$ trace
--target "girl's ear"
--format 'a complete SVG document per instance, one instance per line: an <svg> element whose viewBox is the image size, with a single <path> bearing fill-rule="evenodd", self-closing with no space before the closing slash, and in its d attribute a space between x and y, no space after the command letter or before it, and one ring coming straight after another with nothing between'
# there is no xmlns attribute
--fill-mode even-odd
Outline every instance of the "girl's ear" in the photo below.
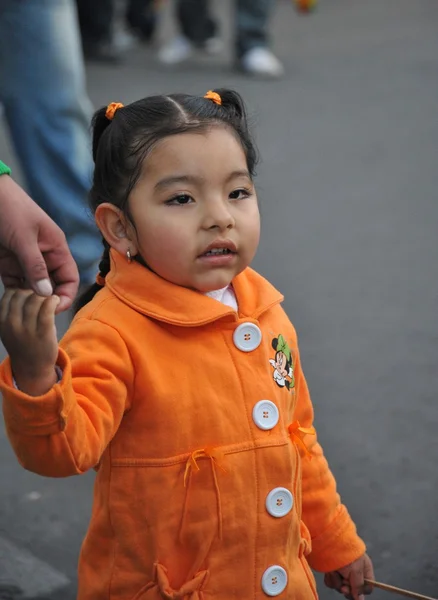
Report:
<svg viewBox="0 0 438 600"><path fill-rule="evenodd" d="M129 249L131 256L135 256L138 252L135 233L135 230L129 222L123 212L116 206L110 203L105 202L97 206L95 213L95 220L98 227L108 244L122 255L126 255L127 250Z"/></svg>

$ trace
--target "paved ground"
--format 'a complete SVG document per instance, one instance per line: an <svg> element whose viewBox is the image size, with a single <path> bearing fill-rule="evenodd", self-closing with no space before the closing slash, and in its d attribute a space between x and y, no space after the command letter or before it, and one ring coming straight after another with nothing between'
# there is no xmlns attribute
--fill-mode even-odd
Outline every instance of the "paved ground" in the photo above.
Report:
<svg viewBox="0 0 438 600"><path fill-rule="evenodd" d="M315 404L319 433L345 499L369 547L379 579L426 594L438 596L438 468L438 202L438 5L435 0L326 0L312 18L297 18L287 0L280 0L274 27L276 50L287 66L287 78L275 83L248 81L227 70L226 57L211 62L201 61L168 73L156 65L148 48L133 51L127 64L117 69L93 66L88 69L90 92L97 106L114 100L126 102L154 92L179 90L201 93L215 86L233 86L246 96L256 124L263 161L258 172L264 231L256 266L286 294L286 307L300 334L304 364ZM0 581L20 587L25 598L74 600L76 556L90 511L92 476L62 481L39 478L19 469L0 431ZM15 165L4 140L0 142L0 156ZM321 599L328 600L336 595L321 588ZM225 2L222 16L226 20L230 2ZM66 327L65 319L59 320L60 335ZM385 598L384 592L376 592L375 599Z"/></svg>

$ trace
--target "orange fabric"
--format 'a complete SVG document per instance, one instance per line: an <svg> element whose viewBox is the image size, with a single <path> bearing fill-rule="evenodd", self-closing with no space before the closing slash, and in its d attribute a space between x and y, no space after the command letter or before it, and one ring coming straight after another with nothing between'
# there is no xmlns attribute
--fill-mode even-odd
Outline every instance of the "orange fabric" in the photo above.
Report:
<svg viewBox="0 0 438 600"><path fill-rule="evenodd" d="M184 476L184 485L186 485L188 476L191 468L196 471L199 471L200 469L197 462L198 459L204 457L210 458L213 466L217 465L225 472L226 472L225 468L221 465L224 459L224 456L220 449L210 448L204 448L206 449L195 450L190 456L187 461Z"/></svg>
<svg viewBox="0 0 438 600"><path fill-rule="evenodd" d="M312 458L312 454L309 450L303 438L307 435L316 435L316 431L313 426L309 428L301 427L299 421L295 420L288 428L288 431L292 442L297 444L303 451L305 456L310 459Z"/></svg>
<svg viewBox="0 0 438 600"><path fill-rule="evenodd" d="M168 577L167 570L161 565L156 563L155 567L156 577L158 586L163 597L167 600L187 599L194 600L203 600L202 588L208 576L208 572L204 571L197 574L195 576L192 580L183 585L179 591L172 590Z"/></svg>
<svg viewBox="0 0 438 600"><path fill-rule="evenodd" d="M202 592L203 587L208 578L208 571L197 573L193 579L185 584L178 590L172 589L170 582L168 578L167 569L159 563L155 563L154 568L154 581L148 584L135 596L133 600L139 600L146 597L146 592L151 591L158 592L158 597L167 600L204 600L204 596ZM147 597L150 598L149 594Z"/></svg>
<svg viewBox="0 0 438 600"><path fill-rule="evenodd" d="M289 425L300 422L292 431L299 436L313 427L313 409L300 362L295 330L280 305L283 296L259 275L248 268L233 281L239 312L195 291L174 286L138 264L111 251L111 270L96 297L79 312L60 344L58 363L63 372L62 380L41 397L30 397L14 388L9 359L0 366L0 382L7 433L20 463L27 469L45 476L62 477L97 469L92 517L80 556L78 600L161 600L165 598L191 600L235 598L261 600L267 598L260 585L264 571L275 563L287 571L288 584L281 597L287 600L315 600L315 585L308 565L323 572L337 569L359 557L366 549L337 493L334 479L315 435L306 435L305 442L313 460L302 460L297 443L291 443ZM233 342L233 333L242 322L258 325L263 339L258 349L242 353ZM288 488L294 497L293 510L278 519L266 510L267 495L276 487ZM279 421L271 430L259 429L252 414L257 401L269 399L278 409Z"/></svg>
<svg viewBox="0 0 438 600"><path fill-rule="evenodd" d="M220 449L214 448L204 448L193 452L187 460L184 475L184 486L188 488L190 481L190 475L192 471L196 472L201 470L197 461L201 458L209 458L213 477L217 500L218 522L218 527L219 539L222 539L222 531L223 527L222 514L222 508L220 491L216 471L216 466L226 474L226 470L223 465L225 458L223 453ZM186 495L183 512L183 517L181 522L180 539L184 528L188 494L188 489Z"/></svg>
<svg viewBox="0 0 438 600"><path fill-rule="evenodd" d="M112 102L107 107L105 115L108 120L113 120L115 114L118 109L123 108L124 105L122 103Z"/></svg>

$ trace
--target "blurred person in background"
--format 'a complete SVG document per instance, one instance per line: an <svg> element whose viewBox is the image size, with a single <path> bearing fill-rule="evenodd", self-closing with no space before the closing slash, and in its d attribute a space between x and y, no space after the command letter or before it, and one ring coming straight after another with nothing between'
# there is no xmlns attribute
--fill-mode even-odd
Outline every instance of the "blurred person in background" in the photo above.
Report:
<svg viewBox="0 0 438 600"><path fill-rule="evenodd" d="M113 24L115 9L114 0L76 0L81 35L84 55L86 59L97 60L101 60L107 62L117 62L121 59L121 54L120 50L114 42L113 37Z"/></svg>
<svg viewBox="0 0 438 600"><path fill-rule="evenodd" d="M156 29L158 18L160 0L144 1L146 0L129 0L127 4L125 15L126 24L133 33L144 42L150 42L152 39Z"/></svg>
<svg viewBox="0 0 438 600"><path fill-rule="evenodd" d="M235 52L237 67L247 74L272 77L280 77L284 72L283 65L271 50L268 34L268 26L275 0L236 0L235 15ZM212 54L221 52L223 45L218 35L218 26L211 14L209 0L176 0L176 14L181 33L161 48L157 57L162 63L170 65L177 64L188 59L198 50Z"/></svg>
<svg viewBox="0 0 438 600"><path fill-rule="evenodd" d="M144 0L128 0L123 7L124 13L120 24L118 18L118 4L113 0L76 0L84 54L86 59L114 63L120 62L125 52L134 45L137 39L143 42L149 43L155 31L157 18L156 1ZM125 25L125 30L120 26Z"/></svg>
<svg viewBox="0 0 438 600"><path fill-rule="evenodd" d="M89 129L92 107L86 91L83 58L81 51L75 0L0 0L0 98L14 147L22 167L30 195L64 232L79 270L81 283L88 284L94 280L98 260L101 253L101 240L87 207L87 197L90 186L91 164Z"/></svg>

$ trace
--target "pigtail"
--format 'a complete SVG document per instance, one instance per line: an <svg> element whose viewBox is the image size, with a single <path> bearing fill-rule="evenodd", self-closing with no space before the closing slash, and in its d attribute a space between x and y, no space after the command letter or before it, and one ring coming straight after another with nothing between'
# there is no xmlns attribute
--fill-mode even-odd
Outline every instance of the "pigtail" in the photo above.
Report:
<svg viewBox="0 0 438 600"><path fill-rule="evenodd" d="M107 241L103 237L102 239L104 249L99 266L99 273L97 279L102 283L95 282L76 299L73 306L73 313L74 315L83 307L92 300L98 291L102 289L105 277L110 272L110 247Z"/></svg>
<svg viewBox="0 0 438 600"><path fill-rule="evenodd" d="M248 165L251 176L255 176L255 167L258 161L258 154L257 149L249 131L250 130L248 117L243 100L239 93L233 90L222 88L213 90L221 97L221 109L226 115L226 119L238 134L241 142L245 150Z"/></svg>
<svg viewBox="0 0 438 600"><path fill-rule="evenodd" d="M100 140L104 132L112 122L106 117L107 107L102 107L95 112L92 119L92 151L93 161L96 162L97 152Z"/></svg>
<svg viewBox="0 0 438 600"><path fill-rule="evenodd" d="M246 126L247 118L246 112L243 100L239 93L235 91L229 89L223 88L222 88L212 90L219 95L221 99L221 105L223 109L227 112L227 116L232 120L244 122Z"/></svg>
<svg viewBox="0 0 438 600"><path fill-rule="evenodd" d="M102 255L101 260L99 264L99 275L103 280L109 272L111 267L110 260L110 246L104 237L102 241L104 247L104 251Z"/></svg>

